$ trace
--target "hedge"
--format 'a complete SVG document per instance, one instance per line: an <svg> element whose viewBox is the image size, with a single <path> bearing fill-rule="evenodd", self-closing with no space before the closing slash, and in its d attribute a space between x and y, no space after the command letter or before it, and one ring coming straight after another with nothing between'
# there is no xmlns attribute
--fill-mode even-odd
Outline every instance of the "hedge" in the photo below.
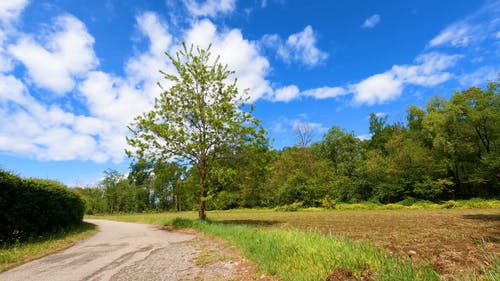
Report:
<svg viewBox="0 0 500 281"><path fill-rule="evenodd" d="M8 172L0 170L0 244L13 243L11 242L22 241L45 233L57 231L82 222L85 207L85 203L75 192L58 182L50 180L32 179L23 179Z"/></svg>

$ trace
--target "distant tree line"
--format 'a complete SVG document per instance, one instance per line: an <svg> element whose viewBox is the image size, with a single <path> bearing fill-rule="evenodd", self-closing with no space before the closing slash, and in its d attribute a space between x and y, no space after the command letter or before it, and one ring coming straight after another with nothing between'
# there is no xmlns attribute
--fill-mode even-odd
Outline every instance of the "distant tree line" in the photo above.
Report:
<svg viewBox="0 0 500 281"><path fill-rule="evenodd" d="M407 109L406 121L389 124L387 116L370 115L369 126L371 137L365 141L337 126L330 128L321 141L311 143L311 128L304 126L296 128L297 142L296 146L275 150L271 149L268 141L264 137L254 142L228 147L207 167L207 184L206 203L208 209L224 209L250 207L273 207L297 203L305 207L322 206L327 207L338 202L376 201L382 203L392 203L404 200L422 200L437 201L478 197L486 198L499 197L500 188L500 99L498 82L491 82L484 89L473 87L461 92L456 92L448 99L436 97L430 99L425 107L412 106ZM77 189L87 199L88 213L136 212L155 210L192 210L197 208L198 167L164 161L150 162L140 159L133 162L127 177L115 171L105 171L105 177L97 186Z"/></svg>

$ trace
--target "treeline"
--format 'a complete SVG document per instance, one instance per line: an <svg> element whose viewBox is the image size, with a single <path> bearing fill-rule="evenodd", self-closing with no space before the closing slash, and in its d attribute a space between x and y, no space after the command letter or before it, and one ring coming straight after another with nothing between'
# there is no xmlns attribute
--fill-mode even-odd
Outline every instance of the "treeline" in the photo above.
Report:
<svg viewBox="0 0 500 281"><path fill-rule="evenodd" d="M21 178L0 168L0 245L19 242L45 234L59 231L69 227L81 224L85 209L85 204L81 197L72 190L61 183L50 180L26 178Z"/></svg>
<svg viewBox="0 0 500 281"><path fill-rule="evenodd" d="M209 191L206 199L208 209L225 209L245 207L273 207L294 204L306 207L320 206L329 207L338 202L353 202L370 201L384 203L392 203L402 201L427 200L436 202L449 199L490 198L498 197L500 190L500 99L498 83L493 82L483 89L473 87L461 92L456 92L448 99L436 97L429 100L425 107L410 106L407 110L406 122L388 123L387 116L370 115L369 126L371 139L363 140L337 126L331 127L320 142L311 143L312 129L306 125L296 128L297 145L279 150L271 150L269 144L265 141L229 148L223 152L222 158L209 166ZM197 205L196 184L198 180L196 167L187 168L174 162L149 163L140 159L132 165L127 177L114 171L106 171L104 179L95 187L78 189L88 202L88 212L132 212L152 210L193 210Z"/></svg>

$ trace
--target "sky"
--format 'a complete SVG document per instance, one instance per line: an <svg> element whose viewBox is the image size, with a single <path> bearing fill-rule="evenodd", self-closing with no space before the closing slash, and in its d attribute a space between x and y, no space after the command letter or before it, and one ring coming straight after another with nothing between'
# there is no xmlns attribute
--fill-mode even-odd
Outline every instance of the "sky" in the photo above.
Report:
<svg viewBox="0 0 500 281"><path fill-rule="evenodd" d="M155 98L161 91L156 82L166 83L159 71L175 73L164 52L174 54L184 42L205 48L212 43L211 52L236 73L239 89L249 89L249 100L256 105L254 115L262 121L274 148L292 146L297 141L292 129L306 123L313 129L316 142L331 126L337 126L363 139L369 138L368 117L370 113L388 117L389 122L405 122L405 110L411 105L424 106L429 98L436 96L448 97L454 92L473 86L483 87L490 81L496 81L500 72L500 1L441 0L383 1L360 0L316 1L294 0L157 0L85 0L0 0L0 167L22 176L55 179L72 186L92 185L102 178L104 169L114 169L126 173L131 162L125 155L127 128L135 116L151 109Z"/></svg>

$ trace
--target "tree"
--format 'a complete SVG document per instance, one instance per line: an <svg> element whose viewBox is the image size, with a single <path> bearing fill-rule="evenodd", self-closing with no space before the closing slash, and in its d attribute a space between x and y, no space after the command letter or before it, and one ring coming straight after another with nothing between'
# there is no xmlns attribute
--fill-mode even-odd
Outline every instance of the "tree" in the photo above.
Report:
<svg viewBox="0 0 500 281"><path fill-rule="evenodd" d="M306 147L310 145L311 144L314 133L313 129L310 123L299 123L294 125L293 131L297 139L297 146L300 147Z"/></svg>
<svg viewBox="0 0 500 281"><path fill-rule="evenodd" d="M155 165L153 170L154 174L154 178L152 183L154 195L154 198L157 204L157 208L164 210L170 208L180 212L183 208L182 206L183 198L183 193L181 189L182 185L182 181L186 176L186 168L175 163L171 162L164 163L160 162Z"/></svg>
<svg viewBox="0 0 500 281"><path fill-rule="evenodd" d="M173 56L166 54L175 68L177 74L169 74L161 72L166 80L170 81L173 85L166 90L159 84L163 91L159 97L155 99L154 109L135 118L133 123L129 127L133 136L126 140L135 150L127 152L128 156L151 159L156 162L169 160L173 158L182 163L187 163L197 168L199 180L199 219L206 219L205 204L207 193L207 175L209 165L219 157L219 151L225 149L238 146L243 143L249 143L258 135L264 135L264 129L259 125L259 121L252 116L253 106L246 106L247 99L240 95L236 86L236 79L231 83L227 83L234 71L228 70L227 66L220 64L219 59L211 60L210 46L206 49L187 47L183 43L183 48Z"/></svg>

